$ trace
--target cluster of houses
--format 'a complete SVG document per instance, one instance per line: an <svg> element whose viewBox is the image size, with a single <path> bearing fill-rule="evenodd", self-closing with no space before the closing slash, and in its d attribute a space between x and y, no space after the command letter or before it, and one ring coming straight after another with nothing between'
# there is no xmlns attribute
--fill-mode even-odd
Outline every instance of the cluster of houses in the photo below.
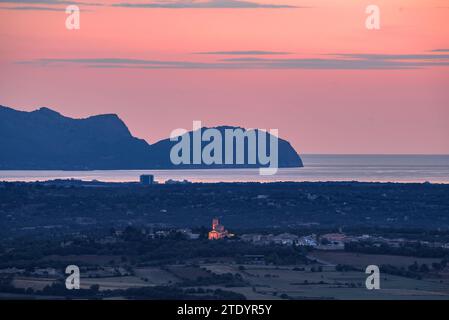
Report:
<svg viewBox="0 0 449 320"><path fill-rule="evenodd" d="M267 235L263 234L244 234L239 237L242 241L246 242L250 242L257 245L267 245L271 244L288 245L299 245L299 237L293 234L287 233L283 233L278 235L268 234ZM312 245L314 246L317 244L315 243Z"/></svg>
<svg viewBox="0 0 449 320"><path fill-rule="evenodd" d="M352 242L369 242L375 245L384 245L397 248L408 243L420 243L429 247L437 247L449 249L449 243L441 243L407 239L401 238L385 238L381 236L368 235L350 236L338 231L337 233L329 233L320 235L314 234L299 236L291 233L271 234L259 234L255 233L247 234L243 234L234 238L238 241L242 241L251 243L255 245L269 245L274 244L279 245L308 247L320 250L344 250L346 244ZM142 229L141 231L147 238L154 239L167 237L174 233L179 233L189 240L195 240L200 238L200 233L194 233L190 228L174 229L164 225L159 228ZM209 240L216 240L235 237L235 235L231 233L221 224L217 218L213 218L212 227L207 236ZM122 241L121 237L124 232L118 229L114 234L96 240L96 242L103 244L113 243ZM71 244L69 243L61 243L61 248Z"/></svg>
<svg viewBox="0 0 449 320"><path fill-rule="evenodd" d="M434 248L438 248L449 249L449 243L438 242L434 242L419 240L414 240L402 238L385 238L381 236L361 235L363 236L354 237L354 241L362 241L369 242L377 244L383 244L394 248L398 248L406 244L414 244L418 243L421 245Z"/></svg>
<svg viewBox="0 0 449 320"><path fill-rule="evenodd" d="M244 234L240 236L241 241L250 242L256 245L263 245L276 244L281 245L310 247L321 250L344 250L345 243L355 240L353 237L349 237L342 233L331 233L318 236L314 234L303 236L299 236L288 233L283 233L278 235L268 234L269 235L255 234Z"/></svg>
<svg viewBox="0 0 449 320"><path fill-rule="evenodd" d="M298 246L311 247L323 250L343 250L345 242L349 239L343 234L327 234L319 236L319 237L315 234L300 236L288 233L284 233L276 235L270 234L266 235L258 234L244 234L240 236L241 241L250 242L256 245L265 245L274 244L291 246L293 245Z"/></svg>
<svg viewBox="0 0 449 320"><path fill-rule="evenodd" d="M283 233L278 235L268 234L244 234L239 237L241 241L250 242L256 245L267 245L272 244L309 247L320 250L344 250L346 244L352 242L369 242L380 245L382 244L396 248L408 243L414 243L418 242L429 247L440 247L445 249L449 249L449 243L437 243L399 238L390 239L379 236L364 235L356 236L350 236L343 233L331 233L320 235L313 234L304 236L299 236L288 233Z"/></svg>
<svg viewBox="0 0 449 320"><path fill-rule="evenodd" d="M195 233L189 228L183 228L175 229L164 227L162 228L164 229L156 230L153 228L146 229L144 228L140 229L141 234L145 236L148 239L158 239L165 238L175 233L182 234L186 239L191 240L195 240L200 238L200 233ZM108 235L95 240L98 244L111 244L119 242L123 242L122 238L124 231L122 230L116 230L112 235ZM66 242L61 242L61 248L72 244L74 241L70 241Z"/></svg>

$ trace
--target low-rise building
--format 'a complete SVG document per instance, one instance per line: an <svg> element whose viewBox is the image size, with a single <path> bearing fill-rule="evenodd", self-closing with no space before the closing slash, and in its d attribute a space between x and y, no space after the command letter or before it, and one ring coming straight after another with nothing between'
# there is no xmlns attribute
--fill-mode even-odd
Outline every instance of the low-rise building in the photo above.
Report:
<svg viewBox="0 0 449 320"><path fill-rule="evenodd" d="M296 244L299 238L298 236L288 233L283 233L273 237L273 243L277 244L286 245L291 245Z"/></svg>
<svg viewBox="0 0 449 320"><path fill-rule="evenodd" d="M298 247L299 246L316 247L318 244L316 237L316 235L312 234L314 235L311 235L300 237L297 243Z"/></svg>
<svg viewBox="0 0 449 320"><path fill-rule="evenodd" d="M187 228L183 228L185 229L179 229L176 231L184 235L187 239L192 240L199 239L200 235L201 234L193 233L191 229Z"/></svg>

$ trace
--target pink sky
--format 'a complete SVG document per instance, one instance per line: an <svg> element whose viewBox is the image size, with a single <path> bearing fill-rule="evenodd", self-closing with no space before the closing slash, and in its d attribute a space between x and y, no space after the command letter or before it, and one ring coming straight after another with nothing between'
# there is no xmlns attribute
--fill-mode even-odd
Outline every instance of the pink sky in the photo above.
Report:
<svg viewBox="0 0 449 320"><path fill-rule="evenodd" d="M299 153L420 153L449 154L449 5L446 0L342 0L338 1L322 0L307 1L293 0L247 0L253 3L298 6L302 8L130 8L108 6L118 2L147 3L152 1L123 0L109 1L92 1L106 6L81 6L81 30L70 31L65 28L66 12L46 9L65 8L65 4L28 4L0 1L0 104L23 110L33 110L44 105L72 117L82 117L102 113L117 113L126 123L133 134L151 143L167 137L174 128L191 128L193 120L201 120L204 125L237 125L254 128L277 128L281 137L289 140ZM381 8L381 29L373 31L365 29L365 7L374 3ZM236 51L255 51L286 52L290 54L236 54ZM42 10L10 10L19 6L38 7ZM236 5L236 0L221 0L220 4ZM197 52L229 52L221 54L197 54Z"/></svg>

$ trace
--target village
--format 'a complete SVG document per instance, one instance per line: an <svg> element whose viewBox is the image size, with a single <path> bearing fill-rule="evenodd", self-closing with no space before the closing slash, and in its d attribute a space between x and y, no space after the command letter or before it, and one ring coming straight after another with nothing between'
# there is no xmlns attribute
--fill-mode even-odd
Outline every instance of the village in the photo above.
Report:
<svg viewBox="0 0 449 320"><path fill-rule="evenodd" d="M366 242L378 247L383 245L394 248L399 248L407 244L417 244L434 248L449 249L449 242L435 242L401 238L387 238L383 236L365 234L355 235L347 235L340 230L334 233L324 233L320 234L314 233L307 235L300 236L289 232L284 232L276 234L270 233L251 233L235 234L230 232L220 222L219 217L212 220L211 228L207 235L208 240L221 240L230 239L249 243L260 246L267 245L274 245L307 247L318 250L328 250L332 251L345 249L345 245L352 243ZM188 240L195 240L200 239L201 234L193 232L191 228L172 228L163 225L158 227L152 227L148 229L142 228L141 230L142 234L151 239L167 237L175 233L180 234ZM123 231L118 230L113 234L97 240L98 242L103 244L117 242L117 236L123 235Z"/></svg>
<svg viewBox="0 0 449 320"><path fill-rule="evenodd" d="M39 297L54 297L137 298L145 296L192 298L243 299L299 299L307 297L328 298L343 294L348 297L404 297L411 292L418 297L446 297L449 292L449 267L446 259L449 247L445 242L409 240L406 236L397 238L340 231L324 232L317 229L311 233L282 230L275 233L273 229L262 232L249 232L228 230L222 219L214 217L209 228L178 228L160 224L112 229L105 234L76 232L69 237L57 238L30 242L4 241L0 257L0 294ZM382 285L393 290L369 294L365 287L365 268L369 265L379 265L382 273ZM63 272L68 265L80 267L81 291L69 292L62 284L67 275ZM432 294L427 290L437 284L439 289Z"/></svg>
<svg viewBox="0 0 449 320"><path fill-rule="evenodd" d="M0 245L0 295L39 298L117 298L132 299L149 298L186 299L310 299L356 298L381 299L447 297L449 292L449 231L441 227L446 222L447 194L445 186L427 184L411 185L347 183L255 183L212 184L170 180L156 184L153 174L142 174L139 181L131 183L104 183L97 181L60 180L38 183L2 183L0 187L4 201L0 206L0 212L5 213L2 222L2 241ZM381 289L371 293L365 288L366 268L370 265L378 265L381 275ZM80 267L81 290L68 291L64 285L68 265Z"/></svg>

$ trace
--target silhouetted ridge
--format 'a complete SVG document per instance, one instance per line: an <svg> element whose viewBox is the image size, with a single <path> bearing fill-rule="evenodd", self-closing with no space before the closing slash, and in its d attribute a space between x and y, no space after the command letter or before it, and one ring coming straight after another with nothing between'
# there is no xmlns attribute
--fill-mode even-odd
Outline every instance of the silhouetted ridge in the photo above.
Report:
<svg viewBox="0 0 449 320"><path fill-rule="evenodd" d="M246 164L240 165L200 165L192 166L188 165L176 166L171 163L170 156L170 151L175 142L165 139L150 146L145 140L133 137L125 123L115 114L104 114L81 119L66 117L51 109L44 107L31 112L18 111L8 107L0 106L0 169L17 170L51 170L152 169L191 168L213 168L260 167L259 163L255 165ZM300 157L287 141L279 139L279 167L298 167L303 166ZM226 129L233 129L237 127L225 126L216 127L221 133Z"/></svg>

